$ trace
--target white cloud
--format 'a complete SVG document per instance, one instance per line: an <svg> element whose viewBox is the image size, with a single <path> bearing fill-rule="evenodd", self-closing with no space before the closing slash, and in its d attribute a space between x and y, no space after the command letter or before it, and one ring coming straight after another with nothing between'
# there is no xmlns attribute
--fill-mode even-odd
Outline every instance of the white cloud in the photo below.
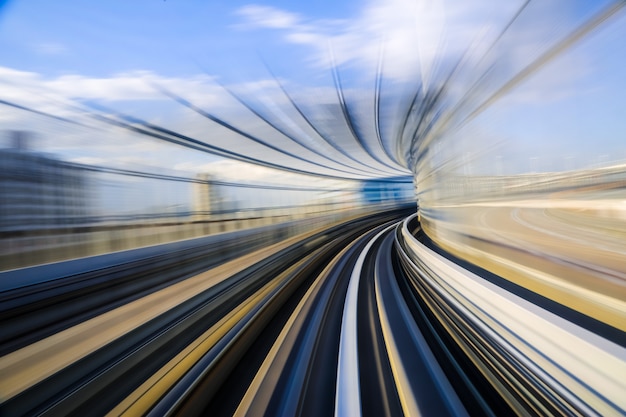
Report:
<svg viewBox="0 0 626 417"><path fill-rule="evenodd" d="M183 96L188 99L192 99L205 101L209 98L215 96L217 89L211 77L202 75L186 78L171 78L163 77L149 71L137 71L118 74L109 77L95 78L78 75L66 75L53 79L44 81L43 86L59 94L72 98L112 101L135 100L147 100L164 99L163 94L155 87L163 87Z"/></svg>
<svg viewBox="0 0 626 417"><path fill-rule="evenodd" d="M508 2L448 0L369 0L359 14L348 20L317 20L285 10L255 5L242 8L239 13L245 23L254 28L281 29L284 41L310 48L310 61L316 67L327 68L333 64L330 55L331 48L335 64L340 65L350 64L369 74L376 69L382 50L384 75L391 80L415 83L420 80L426 84L440 82L448 68L464 56L464 67L457 75L456 84L449 86L448 93L459 98L479 77L483 79L482 93L487 94L512 77L563 36L574 28L575 21L568 16L572 5L565 2L532 2L516 22L499 41L499 46L491 50L486 59L481 60L491 43L525 1ZM522 100L544 101L548 96L557 99L570 96L575 85L591 64L580 59L575 65L558 64L558 70L539 78L549 81L550 89L540 82L525 84L524 90L517 89L509 94L518 94ZM486 77L482 77L491 65L493 70ZM465 56L468 47L471 52Z"/></svg>
<svg viewBox="0 0 626 417"><path fill-rule="evenodd" d="M260 183L278 184L288 186L317 187L346 187L351 184L349 181L325 179L287 172L243 162L224 159L207 163L199 161L192 162L186 161L172 166L176 170L194 173L204 173L212 175L214 179L220 180Z"/></svg>
<svg viewBox="0 0 626 417"><path fill-rule="evenodd" d="M277 171L267 168L233 160L221 160L207 163L197 162L183 162L174 166L174 169L183 171L203 173L207 173L212 175L217 178L223 179L226 178L234 180L243 180L248 181L252 178L259 180L276 175Z"/></svg>
<svg viewBox="0 0 626 417"><path fill-rule="evenodd" d="M99 157L87 156L80 156L73 159L72 158L72 162L81 164L99 166L107 166L105 165L109 162L107 159Z"/></svg>
<svg viewBox="0 0 626 417"><path fill-rule="evenodd" d="M261 28L286 29L295 27L299 23L300 19L299 15L268 6L256 5L247 5L237 10L237 14L242 17L245 27L252 28L256 27Z"/></svg>
<svg viewBox="0 0 626 417"><path fill-rule="evenodd" d="M368 2L360 14L349 20L317 20L309 19L291 12L270 7L254 5L243 7L237 11L242 18L242 25L253 28L281 29L285 31L284 38L287 42L313 47L311 61L324 67L330 67L329 44L332 48L336 64L355 62L366 69L371 69L377 66L382 44L384 45L385 73L388 77L405 80L420 73L425 77L442 56L451 55L460 56L479 30L495 22L512 9L511 5L503 6L487 2L481 5L473 2L471 6L462 1L428 0L373 0Z"/></svg>
<svg viewBox="0 0 626 417"><path fill-rule="evenodd" d="M70 109L78 101L84 100L102 103L106 106L113 102L120 103L128 101L153 101L172 102L158 88L164 88L201 106L212 106L223 102L224 90L214 82L214 78L207 75L199 75L191 77L164 77L149 71L137 71L115 74L108 77L92 77L75 74L62 75L57 77L45 77L38 73L23 71L0 66L0 100L5 100L16 104L63 117L74 115L75 111Z"/></svg>
<svg viewBox="0 0 626 417"><path fill-rule="evenodd" d="M5 67L0 66L0 81L5 82L5 81L13 83L14 82L24 82L36 80L42 77L38 73L18 70L13 68Z"/></svg>

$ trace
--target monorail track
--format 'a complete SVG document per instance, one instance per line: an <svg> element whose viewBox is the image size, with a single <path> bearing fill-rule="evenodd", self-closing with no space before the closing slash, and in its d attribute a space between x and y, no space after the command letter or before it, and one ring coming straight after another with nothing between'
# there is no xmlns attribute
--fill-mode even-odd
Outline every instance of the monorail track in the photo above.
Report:
<svg viewBox="0 0 626 417"><path fill-rule="evenodd" d="M98 310L94 303L106 290L99 278L91 289L87 278L83 282L78 303L71 314L53 328L57 330L9 348L0 359L2 415L287 415L291 416L502 415L626 415L626 348L533 304L456 265L421 244L413 234L419 226L405 209L357 219L316 233L295 237L223 262L203 272L170 280L135 295L131 279L120 302ZM14 307L22 313L10 315L11 305L3 304L2 326L17 327L24 314L39 315L71 302L77 288L47 283L33 283L25 294L40 294L35 302L26 297ZM44 292L34 291L39 284Z"/></svg>

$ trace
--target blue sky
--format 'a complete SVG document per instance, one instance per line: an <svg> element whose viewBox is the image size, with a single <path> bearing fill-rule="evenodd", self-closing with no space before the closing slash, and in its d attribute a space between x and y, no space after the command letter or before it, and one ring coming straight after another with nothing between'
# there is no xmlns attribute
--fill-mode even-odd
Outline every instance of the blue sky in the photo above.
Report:
<svg viewBox="0 0 626 417"><path fill-rule="evenodd" d="M521 2L467 1L368 0L296 2L287 0L255 2L241 1L141 0L73 1L11 0L0 3L0 81L5 83L1 98L47 108L48 102L36 97L48 94L113 103L114 107L192 133L209 130L204 122L190 123L186 113L150 90L148 81L161 83L205 105L225 109L229 105L217 91L213 80L232 85L248 84L249 95L270 94L258 86L270 78L262 63L261 56L278 76L300 86L332 86L328 48L329 41L351 97L359 97L359 87L371 91L373 76L384 38L386 86L415 86L417 79L432 80L446 58L456 59L473 40L494 35ZM579 152L581 161L591 151L595 156L609 154L626 159L626 130L624 114L626 22L622 13L613 23L578 45L507 95L477 120L479 137L466 140L468 149L484 142L486 136L510 139L510 146L502 151L509 157ZM547 45L573 28L575 23L607 2L549 0L532 2L535 9L520 28L510 31L509 49L503 50L503 63L519 69ZM196 169L203 164L182 150L177 165ZM99 148L90 153L74 148L74 156L84 152L84 157L109 152ZM13 128L12 122L0 119L1 128ZM311 91L301 88L303 96L310 96ZM156 156L146 163L159 163ZM319 90L323 102L326 90Z"/></svg>
<svg viewBox="0 0 626 417"><path fill-rule="evenodd" d="M247 29L241 13L250 3L245 1L134 0L85 1L10 0L3 7L0 28L0 48L3 52L1 60L3 65L18 69L52 75L75 73L87 76L103 76L140 69L153 71L165 76L175 76L196 74L203 69L220 74L241 70L250 65L259 66L258 52L270 62L280 63L285 53L298 55L296 47L288 51L278 40L280 34L272 31L252 31ZM342 19L355 11L356 3L348 1L325 1L307 2L273 1L268 7L290 10L297 6L296 12L309 19Z"/></svg>

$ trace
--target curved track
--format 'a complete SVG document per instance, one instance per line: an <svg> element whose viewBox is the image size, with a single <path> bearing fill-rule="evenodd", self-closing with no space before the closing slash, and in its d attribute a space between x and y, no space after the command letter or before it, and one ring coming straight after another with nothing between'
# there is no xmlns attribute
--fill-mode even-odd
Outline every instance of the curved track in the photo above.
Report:
<svg viewBox="0 0 626 417"><path fill-rule="evenodd" d="M294 237L222 263L192 277L184 274L143 292L133 292L133 279L119 285L128 293L106 308L93 307L106 288L98 279L92 288L86 278L75 310L76 320L49 320L56 330L41 334L31 342L6 346L4 356L0 358L2 415L325 415L348 416L447 415L626 414L625 346L608 340L454 264L418 241L419 223L405 209L356 219L318 232ZM1 293L56 288L35 301L25 298L12 309L6 304L3 325L17 326L24 314L36 317L42 303L54 313L58 300L72 300L76 290L46 281ZM159 262L149 275L159 276Z"/></svg>

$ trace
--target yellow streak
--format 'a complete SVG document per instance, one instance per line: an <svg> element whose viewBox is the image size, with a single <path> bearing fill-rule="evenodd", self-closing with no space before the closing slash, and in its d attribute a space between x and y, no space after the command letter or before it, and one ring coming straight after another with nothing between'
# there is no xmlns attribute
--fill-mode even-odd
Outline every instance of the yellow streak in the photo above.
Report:
<svg viewBox="0 0 626 417"><path fill-rule="evenodd" d="M383 306L382 294L380 292L380 278L377 273L375 276L375 290L381 328L390 364L398 395L404 415L409 416L417 416L421 415L416 399L410 387L408 380L409 379L401 360L395 339L392 332L389 318L386 311Z"/></svg>
<svg viewBox="0 0 626 417"><path fill-rule="evenodd" d="M613 298L571 283L561 278L517 263L476 248L458 245L451 241L439 237L436 242L446 251L494 273L510 281L557 302L623 331L626 331L626 302L617 298Z"/></svg>
<svg viewBox="0 0 626 417"><path fill-rule="evenodd" d="M276 279L271 281L224 317L177 355L106 415L113 416L121 415L128 416L142 415L149 411L160 398L198 362L209 350L269 293L279 285L280 281Z"/></svg>
<svg viewBox="0 0 626 417"><path fill-rule="evenodd" d="M316 232L312 231L286 240L231 261L205 272L129 303L8 354L0 358L0 401L6 401L32 386L145 323L215 285L238 272Z"/></svg>
<svg viewBox="0 0 626 417"><path fill-rule="evenodd" d="M278 376L276 370L281 364L277 364L281 348L289 337L293 338L298 337L296 333L291 331L298 319L303 320L302 312L308 304L312 302L312 296L320 290L320 286L324 279L340 258L344 255L348 248L346 247L336 256L318 276L314 282L309 288L300 301L289 318L264 360L236 410L234 416L240 417L250 414L254 402L261 401L257 398L262 385L269 376Z"/></svg>

